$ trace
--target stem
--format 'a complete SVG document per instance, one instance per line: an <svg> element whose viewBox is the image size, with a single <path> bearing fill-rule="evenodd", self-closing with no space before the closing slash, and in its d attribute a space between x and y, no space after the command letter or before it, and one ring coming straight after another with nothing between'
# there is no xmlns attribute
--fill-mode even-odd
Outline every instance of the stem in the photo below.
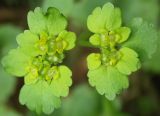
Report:
<svg viewBox="0 0 160 116"><path fill-rule="evenodd" d="M84 47L97 48L99 47L97 47L92 45L92 44L85 40L81 40L77 42L78 45Z"/></svg>

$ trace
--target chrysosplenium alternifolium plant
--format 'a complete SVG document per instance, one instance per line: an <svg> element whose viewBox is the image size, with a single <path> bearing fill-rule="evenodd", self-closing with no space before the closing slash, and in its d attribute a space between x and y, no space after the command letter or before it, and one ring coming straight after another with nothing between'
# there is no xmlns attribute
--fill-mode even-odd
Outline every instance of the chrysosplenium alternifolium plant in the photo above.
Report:
<svg viewBox="0 0 160 116"><path fill-rule="evenodd" d="M73 48L75 45L76 36L73 32L69 32L65 30L67 23L66 18L55 8L49 8L45 14L38 6L33 13L31 10L28 14L28 20L29 30L26 30L22 33L17 36L17 42L19 46L15 49L11 50L8 55L4 57L2 63L4 67L7 71L13 75L21 77L25 76L24 77L24 81L25 83L22 89L21 88L19 99L21 104L26 105L30 110L34 110L38 113L43 112L47 114L51 113L54 109L60 106L60 97L68 95L69 88L72 83L71 77L72 73L68 67L60 64L63 60L65 56L64 57L64 52Z"/></svg>
<svg viewBox="0 0 160 116"><path fill-rule="evenodd" d="M122 45L129 37L131 32L131 29L127 27L123 27L122 25L121 16L121 12L119 8L114 8L114 6L110 3L108 3L103 6L103 8L97 7L88 18L87 23L87 25L90 31L94 33L89 39L90 43L96 46L100 49L100 53L91 53L87 58L87 62L89 70L88 75L89 79L89 83L93 86L95 86L98 92L103 95L104 93L107 98L111 100L115 98L116 94L120 92L120 90L121 90L128 87L128 75L140 68L140 62L138 56L138 55L134 50L129 48Z"/></svg>
<svg viewBox="0 0 160 116"><path fill-rule="evenodd" d="M72 83L71 77L72 73L68 67L61 64L64 58L64 52L71 49L75 46L76 35L72 32L66 31L67 22L65 17L55 8L49 8L45 14L40 8L36 8L33 13L31 10L28 14L28 20L29 30L26 30L22 33L17 36L18 47L10 51L7 56L3 57L2 63L7 72L13 75L20 77L24 77L25 84L21 90L19 98L21 104L26 105L30 110L34 110L38 113L45 112L43 113L50 114L56 108L60 107L60 97L64 97L68 95L69 88ZM140 18L134 19L130 28L122 26L121 13L120 8L116 8L110 3L108 3L103 6L103 8L97 7L89 17L88 16L87 25L90 31L94 33L90 38L90 43L99 48L101 53L91 53L87 58L87 62L89 70L88 75L89 79L89 83L93 86L95 86L97 90L101 95L105 94L108 99L113 100L118 93L123 89L128 88L128 75L140 68L140 60L143 61L147 58L151 58L152 54L155 52L156 48L157 31L152 26L145 22ZM132 27L132 35L131 33L131 29Z"/></svg>

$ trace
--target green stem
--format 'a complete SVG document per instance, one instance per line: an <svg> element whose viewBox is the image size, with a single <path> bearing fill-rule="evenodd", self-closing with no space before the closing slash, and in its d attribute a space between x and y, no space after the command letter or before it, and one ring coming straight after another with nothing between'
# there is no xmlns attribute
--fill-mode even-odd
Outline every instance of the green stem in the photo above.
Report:
<svg viewBox="0 0 160 116"><path fill-rule="evenodd" d="M85 40L81 40L77 42L78 45L84 47L97 48L97 47L92 45L92 44Z"/></svg>

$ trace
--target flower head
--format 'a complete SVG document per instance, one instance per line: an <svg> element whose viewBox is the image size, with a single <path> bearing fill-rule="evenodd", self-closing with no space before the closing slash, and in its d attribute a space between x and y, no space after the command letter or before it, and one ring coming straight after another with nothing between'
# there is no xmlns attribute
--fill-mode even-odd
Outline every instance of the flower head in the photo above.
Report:
<svg viewBox="0 0 160 116"><path fill-rule="evenodd" d="M39 7L35 8L34 12L30 11L28 14L28 22L29 30L25 30L24 33L18 34L17 39L18 47L15 49L10 51L8 55L3 58L3 65L6 70L13 75L23 77L24 75L24 80L25 84L22 89L20 95L20 100L21 104L26 104L31 110L35 110L39 113L42 112L46 113L50 113L56 108L60 105L60 96L67 96L69 88L72 83L71 77L72 73L68 67L60 64L62 63L65 56L65 52L71 49L75 46L75 42L76 38L75 34L66 30L67 22L66 18L55 8L49 8L45 14ZM49 101L44 101L44 98L48 100ZM30 94L30 97L27 97L28 94ZM30 91L34 91L31 94Z"/></svg>
<svg viewBox="0 0 160 116"><path fill-rule="evenodd" d="M100 49L100 53L91 53L87 58L87 62L89 70L88 75L90 84L96 87L96 88L100 94L105 94L105 96L109 99L113 99L120 90L128 87L128 81L126 76L137 70L140 66L139 62L138 55L135 51L122 45L123 42L127 41L131 32L130 28L126 27L122 27L121 22L122 24L121 17L121 13L119 8L114 8L114 6L110 3L106 3L102 8L98 7L93 11L91 15L89 15L87 22L88 28L90 31L94 33L89 39L90 43L96 46Z"/></svg>

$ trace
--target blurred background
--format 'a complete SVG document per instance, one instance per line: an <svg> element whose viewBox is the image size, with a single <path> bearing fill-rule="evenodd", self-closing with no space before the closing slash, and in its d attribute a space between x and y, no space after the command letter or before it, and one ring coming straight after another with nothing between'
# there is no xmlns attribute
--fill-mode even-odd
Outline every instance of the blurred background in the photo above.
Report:
<svg viewBox="0 0 160 116"><path fill-rule="evenodd" d="M132 18L137 17L142 17L147 21L155 25L155 26L160 33L160 0L0 0L0 59L7 54L8 50L17 46L16 41L16 35L23 31L24 29L28 29L27 22L27 15L28 11L33 9L38 6L42 7L45 12L48 7L52 6L57 8L68 18L69 24L68 30L76 32L78 38L77 41L77 47L71 51L67 53L67 57L65 59L64 64L70 66L73 72L73 85L71 88L69 96L63 99L62 107L54 111L54 113L50 116L160 116L160 38L159 36L158 46L157 50L152 59L147 62L143 64L141 70L137 72L132 74L129 78L130 84L129 88L123 92L113 101L108 101L104 96L100 96L95 90L96 89L89 86L87 77L86 56L90 53L97 50L89 47L91 45L87 43L88 39L91 34L87 29L86 24L87 17L92 11L96 6L101 6L107 2L112 2L116 6L121 8L123 20L123 24L126 25L130 22ZM37 114L28 110L25 106L20 105L18 100L19 92L23 84L23 78L15 78L7 74L0 64L0 116L36 116Z"/></svg>

